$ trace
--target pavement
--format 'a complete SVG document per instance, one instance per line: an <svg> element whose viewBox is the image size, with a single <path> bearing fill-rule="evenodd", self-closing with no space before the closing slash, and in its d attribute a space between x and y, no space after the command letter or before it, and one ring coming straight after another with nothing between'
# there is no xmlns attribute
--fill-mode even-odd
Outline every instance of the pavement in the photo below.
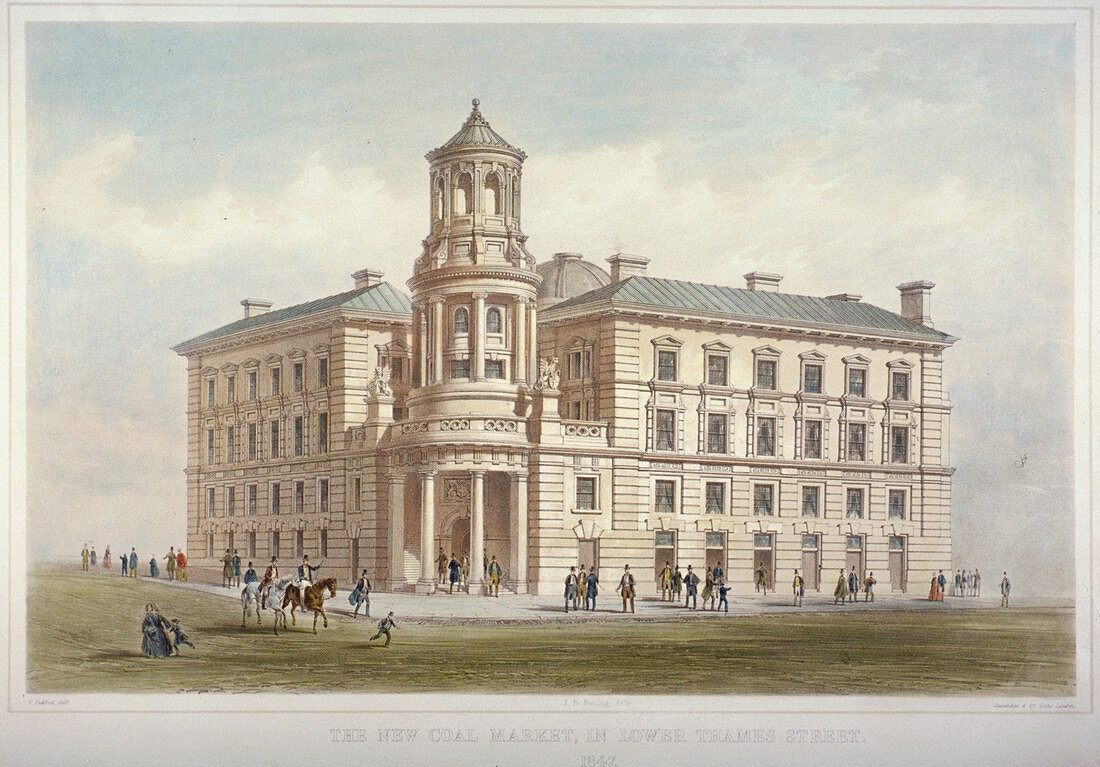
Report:
<svg viewBox="0 0 1100 767"><path fill-rule="evenodd" d="M834 605L832 595L816 594L806 596L801 607L795 607L790 596L770 594L729 595L729 613L703 609L703 601L699 600L700 609L686 609L681 602L665 602L656 597L640 597L635 599L635 613L623 613L621 601L613 589L606 589L597 597L597 611L565 610L564 599L555 597L504 593L496 597L440 592L431 595L375 591L370 594L371 619L379 620L392 610L396 619L414 623L481 624L517 625L545 623L627 620L641 621L718 620L750 615L789 615L795 613L819 613L857 611L937 610L954 609L999 608L1000 595L974 597L945 597L944 602L933 602L914 594L876 593L874 602L857 601ZM169 581L163 576L155 579L140 575L139 580L152 581L174 588L185 588L231 599L239 605L241 587L228 588L199 580ZM326 613L351 618L353 609L348 602L349 590L338 590L336 599L326 598ZM1073 603L1059 604L1044 602L1044 606L1071 607ZM1013 607L1021 606L1014 600Z"/></svg>

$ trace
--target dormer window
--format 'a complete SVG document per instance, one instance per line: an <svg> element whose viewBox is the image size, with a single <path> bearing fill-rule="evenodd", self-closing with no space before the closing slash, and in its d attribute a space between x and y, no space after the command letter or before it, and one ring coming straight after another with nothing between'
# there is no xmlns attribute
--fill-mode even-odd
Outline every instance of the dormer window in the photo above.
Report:
<svg viewBox="0 0 1100 767"><path fill-rule="evenodd" d="M487 311L486 318L486 332L490 334L502 334L502 318L501 311L497 308L491 308Z"/></svg>
<svg viewBox="0 0 1100 767"><path fill-rule="evenodd" d="M455 310L454 317L454 331L455 335L461 335L468 334L469 330L469 315L467 309L463 307L460 307Z"/></svg>

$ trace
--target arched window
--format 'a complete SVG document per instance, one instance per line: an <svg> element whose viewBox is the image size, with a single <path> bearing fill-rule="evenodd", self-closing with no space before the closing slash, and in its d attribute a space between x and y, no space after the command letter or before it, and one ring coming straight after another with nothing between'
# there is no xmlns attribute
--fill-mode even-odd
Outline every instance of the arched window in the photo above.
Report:
<svg viewBox="0 0 1100 767"><path fill-rule="evenodd" d="M457 215L468 215L472 213L473 197L473 189L471 176L467 173L461 173L457 178L454 193L454 197L453 212Z"/></svg>
<svg viewBox="0 0 1100 767"><path fill-rule="evenodd" d="M443 218L444 208L444 183L441 177L436 182L434 190L433 211L434 220L439 220Z"/></svg>
<svg viewBox="0 0 1100 767"><path fill-rule="evenodd" d="M467 334L469 330L469 326L468 313L467 309L460 307L454 312L454 332L456 335L461 334Z"/></svg>
<svg viewBox="0 0 1100 767"><path fill-rule="evenodd" d="M502 321L500 309L495 308L490 308L487 313L486 318L486 331L489 333L498 334L502 332Z"/></svg>
<svg viewBox="0 0 1100 767"><path fill-rule="evenodd" d="M490 173L485 184L485 188L484 209L486 214L497 215L501 215L503 202L501 191L501 182L498 173Z"/></svg>

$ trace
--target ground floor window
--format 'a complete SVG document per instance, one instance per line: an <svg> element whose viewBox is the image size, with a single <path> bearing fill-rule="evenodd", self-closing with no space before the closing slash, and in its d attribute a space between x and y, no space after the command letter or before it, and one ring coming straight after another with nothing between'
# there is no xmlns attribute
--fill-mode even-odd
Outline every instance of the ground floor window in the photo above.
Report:
<svg viewBox="0 0 1100 767"><path fill-rule="evenodd" d="M723 574L722 577L725 581L727 568L726 549L726 534L722 532L707 532L705 535L705 563L707 572L713 572L716 567L720 566Z"/></svg>
<svg viewBox="0 0 1100 767"><path fill-rule="evenodd" d="M816 591L820 589L820 576L822 564L821 559L821 536L817 534L802 534L801 539L801 573L807 590Z"/></svg>
<svg viewBox="0 0 1100 767"><path fill-rule="evenodd" d="M865 538L861 535L847 535L845 543L845 573L851 573L854 569L857 579L857 583L862 584L864 577L865 555Z"/></svg>
<svg viewBox="0 0 1100 767"><path fill-rule="evenodd" d="M250 559L254 559L256 556L256 532L249 532L248 537L248 555Z"/></svg>
<svg viewBox="0 0 1100 767"><path fill-rule="evenodd" d="M277 559L280 555L280 535L278 531L273 531L271 534L271 556Z"/></svg>
<svg viewBox="0 0 1100 767"><path fill-rule="evenodd" d="M320 530L320 555L323 559L328 556L328 537L327 530Z"/></svg>
<svg viewBox="0 0 1100 767"><path fill-rule="evenodd" d="M295 557L302 557L304 554L304 531L300 530L296 531L295 548Z"/></svg>
<svg viewBox="0 0 1100 767"><path fill-rule="evenodd" d="M589 566L590 572L598 572L598 541L595 539L580 539L578 542L578 566Z"/></svg>
<svg viewBox="0 0 1100 767"><path fill-rule="evenodd" d="M760 589L760 578L763 577L765 587L770 590L774 588L775 578L775 536L771 533L756 533L753 537L753 581Z"/></svg>
<svg viewBox="0 0 1100 767"><path fill-rule="evenodd" d="M889 554L889 567L891 586L893 590L904 592L907 590L907 541L906 536L895 535L890 537L888 546Z"/></svg>
<svg viewBox="0 0 1100 767"><path fill-rule="evenodd" d="M214 555L214 536L212 532L207 535L206 550L206 556L211 559Z"/></svg>

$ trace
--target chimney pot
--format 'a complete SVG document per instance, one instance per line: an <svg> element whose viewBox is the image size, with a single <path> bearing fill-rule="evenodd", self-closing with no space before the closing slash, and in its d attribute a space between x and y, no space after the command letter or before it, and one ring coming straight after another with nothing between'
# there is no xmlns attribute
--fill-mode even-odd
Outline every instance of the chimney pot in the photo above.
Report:
<svg viewBox="0 0 1100 767"><path fill-rule="evenodd" d="M906 283L896 286L900 293L901 316L905 319L917 322L928 327L934 327L930 316L931 300L931 291L935 284L926 280L920 280Z"/></svg>
<svg viewBox="0 0 1100 767"><path fill-rule="evenodd" d="M381 283L384 273L379 270L369 268L365 268L356 272L351 275L355 281L355 288L358 289L369 287Z"/></svg>
<svg viewBox="0 0 1100 767"><path fill-rule="evenodd" d="M256 300L250 299L246 299L239 302L244 308L244 316L246 319L270 311L272 305L271 301Z"/></svg>
<svg viewBox="0 0 1100 767"><path fill-rule="evenodd" d="M779 292L779 284L783 278L782 275L757 271L754 271L743 275L748 290L756 291Z"/></svg>
<svg viewBox="0 0 1100 767"><path fill-rule="evenodd" d="M607 259L611 266L611 283L617 283L635 276L646 277L647 264L651 261L648 258L636 255L621 253L617 253Z"/></svg>

